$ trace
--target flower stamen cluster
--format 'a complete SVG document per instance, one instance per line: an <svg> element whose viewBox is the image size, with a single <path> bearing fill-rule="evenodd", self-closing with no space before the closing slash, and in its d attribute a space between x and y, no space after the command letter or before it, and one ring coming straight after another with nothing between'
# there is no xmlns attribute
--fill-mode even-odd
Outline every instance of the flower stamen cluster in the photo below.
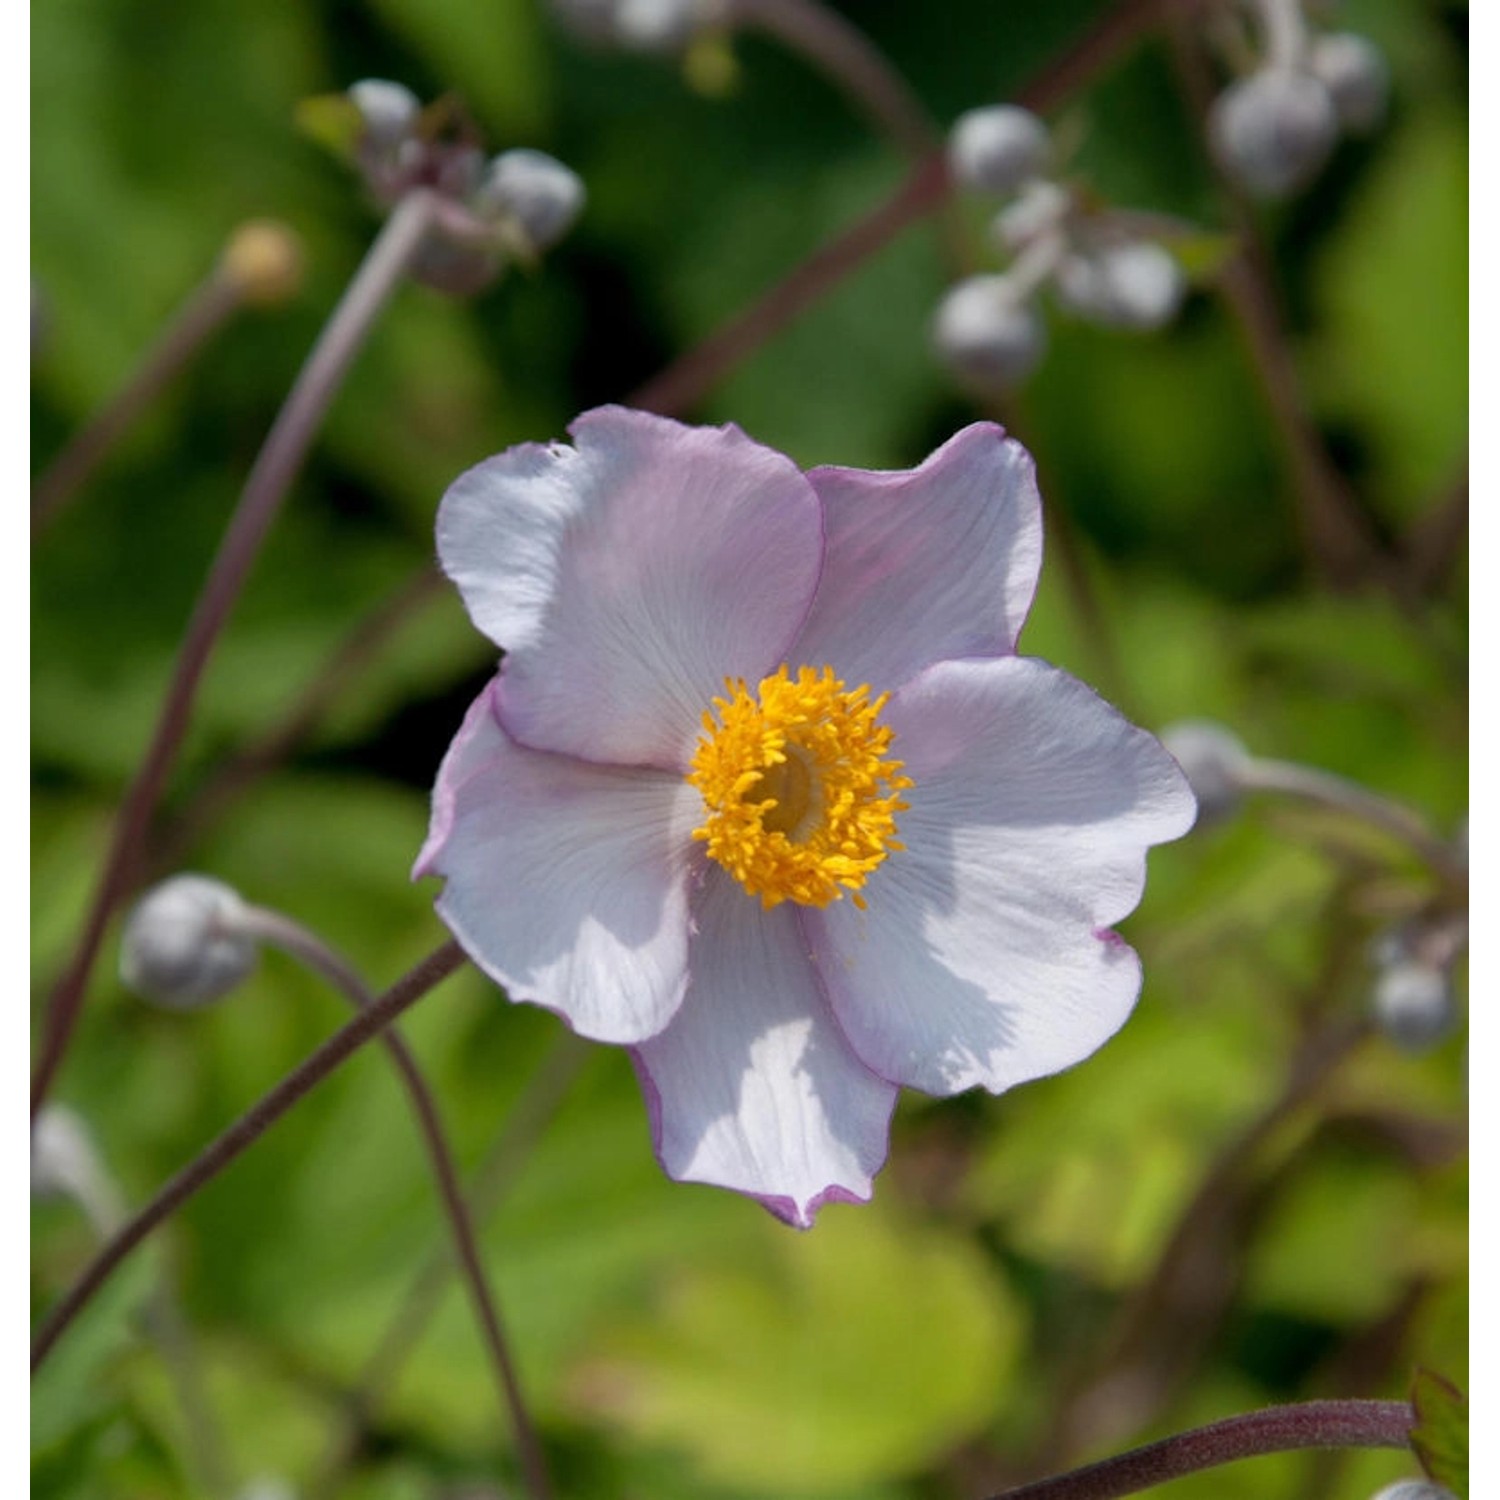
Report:
<svg viewBox="0 0 1500 1500"><path fill-rule="evenodd" d="M785 664L759 684L753 697L743 680L726 680L726 692L703 717L705 736L698 745L687 780L701 793L709 813L692 837L706 844L708 853L768 909L786 900L823 908L849 890L857 907L865 904L858 891L891 850L899 850L894 814L907 806L897 794L913 784L888 754L893 732L878 721L888 694L871 700L868 684L848 692L830 667L801 667L794 680Z"/></svg>

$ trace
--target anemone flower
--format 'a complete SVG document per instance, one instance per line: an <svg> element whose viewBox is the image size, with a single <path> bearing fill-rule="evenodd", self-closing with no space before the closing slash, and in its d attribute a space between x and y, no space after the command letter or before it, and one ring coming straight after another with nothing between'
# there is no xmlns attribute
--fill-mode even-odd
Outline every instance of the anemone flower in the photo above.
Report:
<svg viewBox="0 0 1500 1500"><path fill-rule="evenodd" d="M1124 1024L1141 988L1137 956L1110 928L1139 902L1147 847L1187 831L1195 804L1177 764L1156 741L1067 674L1015 651L1041 562L1040 504L1030 456L994 424L972 424L909 472L798 467L733 426L697 429L641 412L604 407L571 425L572 444L521 444L463 474L444 496L437 525L439 555L478 628L504 649L503 667L469 710L437 777L430 834L415 871L445 877L436 909L475 963L511 995L556 1010L580 1035L629 1048L645 1094L656 1153L671 1177L735 1188L801 1228L830 1200L866 1201L884 1157L899 1086L945 1096L977 1085L996 1093L1080 1062Z"/></svg>

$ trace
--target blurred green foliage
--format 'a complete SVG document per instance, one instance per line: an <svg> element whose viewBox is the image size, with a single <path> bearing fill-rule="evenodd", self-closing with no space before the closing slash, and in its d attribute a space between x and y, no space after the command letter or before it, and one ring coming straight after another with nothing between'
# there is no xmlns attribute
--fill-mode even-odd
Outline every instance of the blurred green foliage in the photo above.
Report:
<svg viewBox="0 0 1500 1500"><path fill-rule="evenodd" d="M695 95L669 62L587 50L536 0L383 0L280 6L248 1L70 0L32 10L32 268L44 316L34 364L33 457L39 470L125 374L240 221L274 214L305 238L310 277L292 307L239 317L160 402L34 550L34 976L39 997L70 950L119 796L149 734L183 622L254 454L297 367L375 228L356 185L293 128L297 101L375 75L464 98L493 145L550 149L587 179L589 212L544 267L463 304L408 287L382 320L339 398L208 673L167 812L180 813L233 753L286 711L349 632L431 557L435 501L458 471L512 441L556 436L579 409L626 394L900 183L903 166L821 78L763 38L738 40L739 87L718 100ZM1137 1017L1089 1064L1000 1099L903 1100L875 1207L829 1209L815 1233L797 1237L739 1198L662 1178L625 1057L593 1048L543 1130L525 1128L484 1248L565 1495L892 1500L986 1494L1039 1450L1217 1164L1276 1097L1305 1038L1361 1005L1371 933L1423 901L1425 876L1392 847L1299 811L1260 807L1154 854L1146 904L1126 928L1148 976ZM1053 317L1051 354L1013 413L1059 520L1024 649L1076 671L1146 725L1212 716L1258 751L1328 767L1409 802L1447 832L1467 808L1463 578L1404 611L1377 590L1329 595L1306 566L1282 447L1223 302L1207 287L1160 337L1113 336ZM359 1056L200 1196L79 1323L35 1387L36 1496L213 1495L146 1311L164 1277L190 1320L197 1382L235 1485L265 1474L311 1495L367 1361L442 1229L415 1131L383 1057ZM1078 1459L1274 1399L1404 1393L1413 1364L1467 1380L1463 1042L1414 1061L1373 1038L1238 1165L1219 1294L1199 1313L1167 1302L1155 1330L1182 1367L1130 1365L1139 1386L1079 1441ZM1348 0L1338 22L1380 42L1397 90L1388 127L1342 152L1305 198L1262 216L1315 414L1341 467L1393 546L1445 503L1466 451L1465 8L1404 0ZM375 656L339 683L290 759L188 835L183 860L314 926L380 985L436 944L430 889L407 884L437 761L493 657L446 591L419 607ZM926 324L949 276L936 233L911 228L733 373L690 416L732 421L803 462L905 467L973 416L928 356ZM343 1019L321 984L275 956L226 1004L190 1017L152 1011L121 990L107 949L60 1093L88 1122L130 1201L137 1202ZM463 1293L452 1285L327 1492L352 1500L422 1500L516 1472ZM1164 44L1147 40L1063 108L1081 134L1075 170L1110 200L1226 227ZM845 4L941 120L1010 92L1106 9L1094 0L1041 6ZM404 1021L467 1166L526 1111L528 1082L556 1064L561 1025L465 974ZM1177 1484L1174 1495L1357 1499L1413 1466L1399 1455L1274 1458ZM65 1205L37 1208L33 1300L49 1302L88 1257L89 1234Z"/></svg>

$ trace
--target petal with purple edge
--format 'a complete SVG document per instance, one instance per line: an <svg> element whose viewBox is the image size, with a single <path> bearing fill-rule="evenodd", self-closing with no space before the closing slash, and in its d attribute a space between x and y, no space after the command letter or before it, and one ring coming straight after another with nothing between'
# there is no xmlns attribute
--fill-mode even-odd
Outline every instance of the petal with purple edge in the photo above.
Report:
<svg viewBox="0 0 1500 1500"><path fill-rule="evenodd" d="M506 735L493 710L492 687L473 706L440 771L434 797L432 829L414 872L446 878L436 909L472 959L517 1000L532 1001L562 1013L579 1034L609 1043L636 1043L662 1030L677 1010L686 986L689 883L696 863L690 832L699 807L696 794L676 777L653 771L606 767L519 746Z"/></svg>
<svg viewBox="0 0 1500 1500"><path fill-rule="evenodd" d="M1012 654L1035 590L1042 552L1040 505L1031 455L995 424L981 423L966 427L915 469L885 473L832 467L811 470L808 477L824 502L827 548L823 575L804 631L793 650L800 664L831 665L846 682L893 689L936 661L962 657Z"/></svg>
<svg viewBox="0 0 1500 1500"><path fill-rule="evenodd" d="M701 727L701 715L731 676L756 681L779 665L809 606L822 564L822 509L808 481L788 458L751 440L736 427L693 428L653 415L611 407L585 413L570 426L575 445L524 445L493 458L462 476L445 495L438 517L438 551L478 626L507 651L500 696L507 729L520 743L611 763L685 770Z"/></svg>
<svg viewBox="0 0 1500 1500"><path fill-rule="evenodd" d="M834 1200L866 1201L886 1153L889 1124L897 1090L860 1064L837 1029L809 962L795 907L784 905L766 912L723 872L711 870L694 901L695 931L691 952L692 978L681 1009L667 1030L633 1049L650 1109L656 1151L666 1171L675 1178L724 1186L759 1198L772 1212L798 1227L809 1227L822 1203Z"/></svg>
<svg viewBox="0 0 1500 1500"><path fill-rule="evenodd" d="M1193 824L1194 800L1177 765L1153 737L1129 723L1083 684L1040 661L1008 659L940 663L893 696L884 716L912 782L898 829L906 848L893 854L866 886L867 912L841 901L804 918L838 1023L866 1064L890 1080L943 1096L978 1084L994 1092L1066 1068L1092 1053L1122 1025L1139 995L1140 969L1133 951L1107 928L1136 906L1144 883L1146 847L1180 836Z"/></svg>

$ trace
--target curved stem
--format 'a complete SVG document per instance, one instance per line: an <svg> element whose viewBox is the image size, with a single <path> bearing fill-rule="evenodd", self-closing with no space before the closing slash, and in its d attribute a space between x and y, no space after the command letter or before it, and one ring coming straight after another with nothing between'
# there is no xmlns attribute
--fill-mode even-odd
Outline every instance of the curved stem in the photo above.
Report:
<svg viewBox="0 0 1500 1500"><path fill-rule="evenodd" d="M314 1494L336 1493L339 1475L359 1450L361 1440L379 1400L389 1389L440 1303L453 1264L439 1245L416 1271L377 1346L363 1367L347 1405L340 1428L321 1463L318 1479L309 1486ZM483 1161L471 1176L467 1195L473 1220L480 1226L490 1217L536 1137L563 1097L591 1050L579 1038L567 1032L559 1037L548 1057L529 1082Z"/></svg>
<svg viewBox="0 0 1500 1500"><path fill-rule="evenodd" d="M1000 1492L989 1500L1111 1500L1140 1492L1179 1477L1249 1457L1304 1449L1358 1447L1406 1448L1416 1415L1405 1401L1325 1400L1271 1407L1204 1426L1073 1471Z"/></svg>
<svg viewBox="0 0 1500 1500"><path fill-rule="evenodd" d="M340 641L282 715L255 738L214 767L203 782L188 795L185 806L153 842L144 878L175 869L202 829L265 774L285 760L325 714L334 698L407 619L444 593L445 578L431 563L424 563L364 617Z"/></svg>
<svg viewBox="0 0 1500 1500"><path fill-rule="evenodd" d="M1442 880L1454 885L1467 884L1467 870L1453 850L1433 833L1424 820L1414 811L1353 781L1327 771L1290 762L1256 758L1240 771L1240 780L1247 790L1274 792L1295 797L1337 810L1386 832L1412 849Z"/></svg>
<svg viewBox="0 0 1500 1500"><path fill-rule="evenodd" d="M326 1041L156 1192L152 1199L121 1226L42 1321L32 1344L31 1369L34 1374L55 1344L118 1267L150 1233L227 1166L318 1083L466 960L461 947L450 939Z"/></svg>
<svg viewBox="0 0 1500 1500"><path fill-rule="evenodd" d="M199 680L256 555L303 460L312 437L373 322L425 237L432 219L434 198L421 188L399 203L379 234L299 374L255 462L187 628L150 745L126 795L72 961L51 995L45 1017L41 1056L32 1082L32 1117L44 1101L64 1057L83 1002L86 985L112 911L128 887L135 859L186 728Z"/></svg>
<svg viewBox="0 0 1500 1500"><path fill-rule="evenodd" d="M919 159L940 144L940 132L919 98L864 33L831 8L812 0L730 0L730 24L758 28L805 57L834 81L900 149Z"/></svg>
<svg viewBox="0 0 1500 1500"><path fill-rule="evenodd" d="M1306 405L1276 292L1270 259L1253 210L1244 192L1214 164L1229 224L1240 249L1224 267L1219 289L1245 346L1253 376L1259 386L1286 459L1303 546L1313 567L1332 583L1346 587L1370 578L1392 587L1393 572L1366 513L1333 462ZM1180 0L1174 9L1170 38L1176 73L1204 140L1214 87L1191 16L1196 0Z"/></svg>
<svg viewBox="0 0 1500 1500"><path fill-rule="evenodd" d="M627 404L668 415L688 414L721 379L911 225L941 206L951 188L942 152L935 151L923 158L895 193L807 257L753 303L626 398ZM1089 82L1158 19L1168 0L1122 0L1015 93L1018 102L1043 113Z"/></svg>
<svg viewBox="0 0 1500 1500"><path fill-rule="evenodd" d="M553 1493L543 1449L526 1405L495 1300L483 1266L474 1227L435 1098L409 1046L393 1027L379 1035L410 1098L449 1224L458 1263L473 1302L484 1343L514 1431L528 1488L536 1500L549 1500ZM376 1001L353 966L306 927L280 912L250 905L241 911L236 928L291 953L329 981L360 1012Z"/></svg>
<svg viewBox="0 0 1500 1500"><path fill-rule="evenodd" d="M33 539L58 517L116 442L242 304L241 287L216 268L191 291L167 326L120 388L80 429L38 479L32 489L31 532Z"/></svg>

